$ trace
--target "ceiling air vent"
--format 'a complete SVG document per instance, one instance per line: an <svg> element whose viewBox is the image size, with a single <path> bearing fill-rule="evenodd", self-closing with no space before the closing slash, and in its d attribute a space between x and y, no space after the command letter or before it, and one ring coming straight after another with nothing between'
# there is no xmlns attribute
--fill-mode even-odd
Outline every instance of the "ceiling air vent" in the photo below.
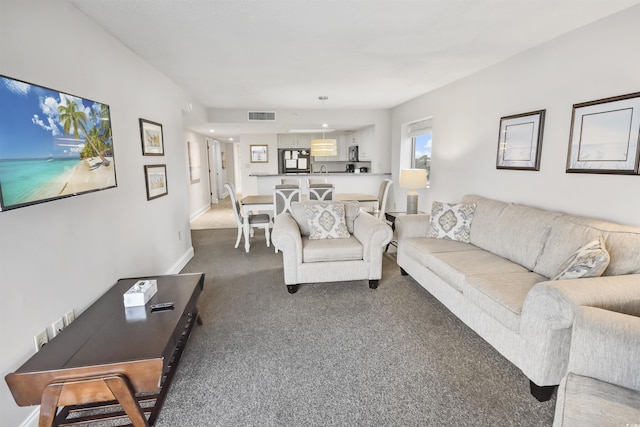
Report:
<svg viewBox="0 0 640 427"><path fill-rule="evenodd" d="M248 111L248 121L275 121L276 119L276 113L274 112L252 111Z"/></svg>

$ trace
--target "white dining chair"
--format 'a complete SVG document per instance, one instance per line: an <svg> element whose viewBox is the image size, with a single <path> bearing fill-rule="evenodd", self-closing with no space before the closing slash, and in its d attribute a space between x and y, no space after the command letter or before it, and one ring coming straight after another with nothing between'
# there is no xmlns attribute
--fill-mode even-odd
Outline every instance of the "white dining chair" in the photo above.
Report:
<svg viewBox="0 0 640 427"><path fill-rule="evenodd" d="M294 185L300 187L301 185L301 179L289 178L281 178L281 185Z"/></svg>
<svg viewBox="0 0 640 427"><path fill-rule="evenodd" d="M309 187L309 200L321 200L325 201L333 199L334 185L332 184L311 184Z"/></svg>
<svg viewBox="0 0 640 427"><path fill-rule="evenodd" d="M238 228L238 233L235 248L238 248L243 234L244 222L246 220L248 221L250 228L250 237L253 237L254 232L254 228L264 229L265 233L265 238L267 247L270 247L270 218L268 214L251 214L245 219L242 215L239 203L233 185L229 183L225 183L225 187L229 194L234 212Z"/></svg>
<svg viewBox="0 0 640 427"><path fill-rule="evenodd" d="M277 215L287 212L291 212L291 203L300 201L300 187L295 185L278 185L274 186L273 201L274 210L273 217L274 222ZM279 250L274 246L276 254Z"/></svg>
<svg viewBox="0 0 640 427"><path fill-rule="evenodd" d="M384 179L381 183L379 188L378 199L378 208L375 216L376 216L383 221L388 222L385 218L386 207L387 203L388 194L392 184L393 184L393 181L389 179Z"/></svg>

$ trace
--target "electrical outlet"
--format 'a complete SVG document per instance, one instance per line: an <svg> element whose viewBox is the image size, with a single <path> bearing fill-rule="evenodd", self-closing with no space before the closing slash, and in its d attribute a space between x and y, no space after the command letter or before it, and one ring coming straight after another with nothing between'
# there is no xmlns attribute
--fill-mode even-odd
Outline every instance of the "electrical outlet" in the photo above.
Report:
<svg viewBox="0 0 640 427"><path fill-rule="evenodd" d="M64 316L64 325L65 327L75 320L75 314L73 309L70 309Z"/></svg>
<svg viewBox="0 0 640 427"><path fill-rule="evenodd" d="M34 336L34 344L35 342L36 351L38 351L47 343L48 343L49 338L48 337L47 331L46 329Z"/></svg>
<svg viewBox="0 0 640 427"><path fill-rule="evenodd" d="M64 328L64 322L62 317L61 317L55 321L51 324L52 330L52 338L58 335Z"/></svg>

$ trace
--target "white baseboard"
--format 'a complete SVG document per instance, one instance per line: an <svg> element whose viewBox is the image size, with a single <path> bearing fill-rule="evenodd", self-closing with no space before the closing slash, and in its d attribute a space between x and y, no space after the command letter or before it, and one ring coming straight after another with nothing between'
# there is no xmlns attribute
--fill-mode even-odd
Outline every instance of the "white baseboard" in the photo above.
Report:
<svg viewBox="0 0 640 427"><path fill-rule="evenodd" d="M178 274L194 256L194 251L193 247L190 247L176 263L172 266L169 269L165 274Z"/></svg>
<svg viewBox="0 0 640 427"><path fill-rule="evenodd" d="M33 411L23 422L20 426L21 427L38 427L39 419L40 407L38 406Z"/></svg>
<svg viewBox="0 0 640 427"><path fill-rule="evenodd" d="M190 222L192 222L200 216L212 208L210 204L206 204L208 205L205 205L192 214L190 216Z"/></svg>

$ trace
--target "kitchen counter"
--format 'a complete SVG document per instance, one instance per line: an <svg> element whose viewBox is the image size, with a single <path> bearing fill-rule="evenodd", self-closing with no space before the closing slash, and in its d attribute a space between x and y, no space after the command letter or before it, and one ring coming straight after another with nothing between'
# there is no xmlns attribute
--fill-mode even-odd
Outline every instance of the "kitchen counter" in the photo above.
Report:
<svg viewBox="0 0 640 427"><path fill-rule="evenodd" d="M286 177L290 176L311 177L319 177L342 176L390 176L392 173L380 173L362 172L360 173L340 171L330 171L325 173L314 172L310 173L297 173L275 174L251 174L248 176L255 177Z"/></svg>
<svg viewBox="0 0 640 427"><path fill-rule="evenodd" d="M307 178L326 178L329 183L334 185L335 192L347 193L356 192L377 195L382 179L391 179L391 173L350 173L344 172L312 173L270 174L251 174L248 176L257 178L257 186L258 194L272 194L275 185L280 184L281 178L299 178L301 190L304 193L308 192L307 184L306 182Z"/></svg>

